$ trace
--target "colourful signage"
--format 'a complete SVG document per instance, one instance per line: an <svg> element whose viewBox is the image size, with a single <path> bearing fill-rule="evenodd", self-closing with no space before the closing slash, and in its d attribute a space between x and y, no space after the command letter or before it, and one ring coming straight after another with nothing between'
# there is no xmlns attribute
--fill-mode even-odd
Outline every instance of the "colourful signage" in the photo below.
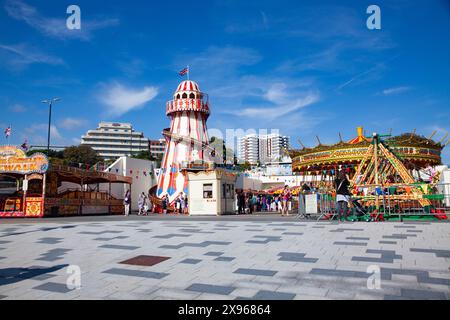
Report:
<svg viewBox="0 0 450 320"><path fill-rule="evenodd" d="M30 157L27 157L24 151L16 147L12 146L0 146L0 173L11 173L24 174L38 173L42 174L46 172L49 166L49 162L45 154L39 153L34 154Z"/></svg>

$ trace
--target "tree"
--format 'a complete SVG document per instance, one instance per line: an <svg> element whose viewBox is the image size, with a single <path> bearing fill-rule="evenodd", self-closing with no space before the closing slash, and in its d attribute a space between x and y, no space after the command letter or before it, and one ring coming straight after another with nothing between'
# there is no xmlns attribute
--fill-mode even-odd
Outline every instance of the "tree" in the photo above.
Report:
<svg viewBox="0 0 450 320"><path fill-rule="evenodd" d="M131 158L146 160L150 160L150 155L149 151L140 151L139 153L135 154L132 155Z"/></svg>
<svg viewBox="0 0 450 320"><path fill-rule="evenodd" d="M212 137L211 137L209 142L209 146L215 150L215 156L217 159L221 159L224 164L228 161L231 165L232 159L234 159L235 155L233 150L229 148L226 148L226 144L224 140L214 136Z"/></svg>
<svg viewBox="0 0 450 320"><path fill-rule="evenodd" d="M50 149L49 152L48 156L47 154L47 149L33 149L35 150L30 150L26 153L28 157L29 157L36 153L42 153L46 155L50 158L62 159L64 158L63 151L57 151Z"/></svg>
<svg viewBox="0 0 450 320"><path fill-rule="evenodd" d="M67 148L63 151L64 161L68 163L79 163L86 164L91 166L96 164L98 162L103 160L96 152L95 150L88 146L82 145L77 146L72 146Z"/></svg>

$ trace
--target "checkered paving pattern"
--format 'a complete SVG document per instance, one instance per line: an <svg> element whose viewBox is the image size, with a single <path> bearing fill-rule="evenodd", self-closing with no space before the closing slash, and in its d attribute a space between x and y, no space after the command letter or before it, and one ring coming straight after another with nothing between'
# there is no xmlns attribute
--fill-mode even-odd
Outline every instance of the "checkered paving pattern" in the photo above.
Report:
<svg viewBox="0 0 450 320"><path fill-rule="evenodd" d="M287 217L282 221L222 218L208 219L154 219L150 217L119 217L111 218L93 217L93 221L68 219L7 222L0 225L0 299L239 299L254 300L277 299L287 300L296 299L435 299L450 300L450 223L441 222L431 223L392 222L376 223L359 222L338 224L331 222L306 222ZM368 266L379 266L381 289L368 289ZM70 277L70 265L81 269L81 289L66 286ZM140 259L167 257L154 262ZM139 263L123 264L130 259Z"/></svg>

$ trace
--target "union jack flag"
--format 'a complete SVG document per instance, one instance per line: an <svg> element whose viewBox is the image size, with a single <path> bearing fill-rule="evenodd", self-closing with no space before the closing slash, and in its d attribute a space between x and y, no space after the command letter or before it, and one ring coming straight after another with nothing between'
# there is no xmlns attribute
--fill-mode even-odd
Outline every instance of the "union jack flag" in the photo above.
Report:
<svg viewBox="0 0 450 320"><path fill-rule="evenodd" d="M5 137L8 138L11 134L11 127L7 127L9 128L6 128L4 134L5 132Z"/></svg>
<svg viewBox="0 0 450 320"><path fill-rule="evenodd" d="M23 144L21 146L22 149L26 151L30 150L29 149L29 145L27 140L25 140Z"/></svg>
<svg viewBox="0 0 450 320"><path fill-rule="evenodd" d="M183 76L189 73L189 68L187 67L185 68L178 73L180 74L178 75Z"/></svg>

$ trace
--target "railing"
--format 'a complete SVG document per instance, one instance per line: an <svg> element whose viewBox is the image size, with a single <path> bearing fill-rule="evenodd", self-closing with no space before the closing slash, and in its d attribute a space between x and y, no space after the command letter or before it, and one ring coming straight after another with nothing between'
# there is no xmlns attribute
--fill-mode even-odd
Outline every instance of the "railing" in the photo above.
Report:
<svg viewBox="0 0 450 320"><path fill-rule="evenodd" d="M400 184L385 186L364 186L362 192L351 197L348 213L344 213L350 220L357 221L374 221L391 220L418 219L422 218L427 219L447 219L450 214L450 183L432 185L424 183L425 184ZM323 219L331 220L338 215L336 202L336 198L333 192L313 192L307 198L305 193L299 194L298 201L299 201L298 212L299 217L305 217L318 216L318 220Z"/></svg>
<svg viewBox="0 0 450 320"><path fill-rule="evenodd" d="M172 100L167 102L166 105L166 115L167 115L173 112L184 111L196 111L203 112L207 114L209 114L210 113L209 106L208 102L206 102L200 99L179 99L177 100Z"/></svg>

